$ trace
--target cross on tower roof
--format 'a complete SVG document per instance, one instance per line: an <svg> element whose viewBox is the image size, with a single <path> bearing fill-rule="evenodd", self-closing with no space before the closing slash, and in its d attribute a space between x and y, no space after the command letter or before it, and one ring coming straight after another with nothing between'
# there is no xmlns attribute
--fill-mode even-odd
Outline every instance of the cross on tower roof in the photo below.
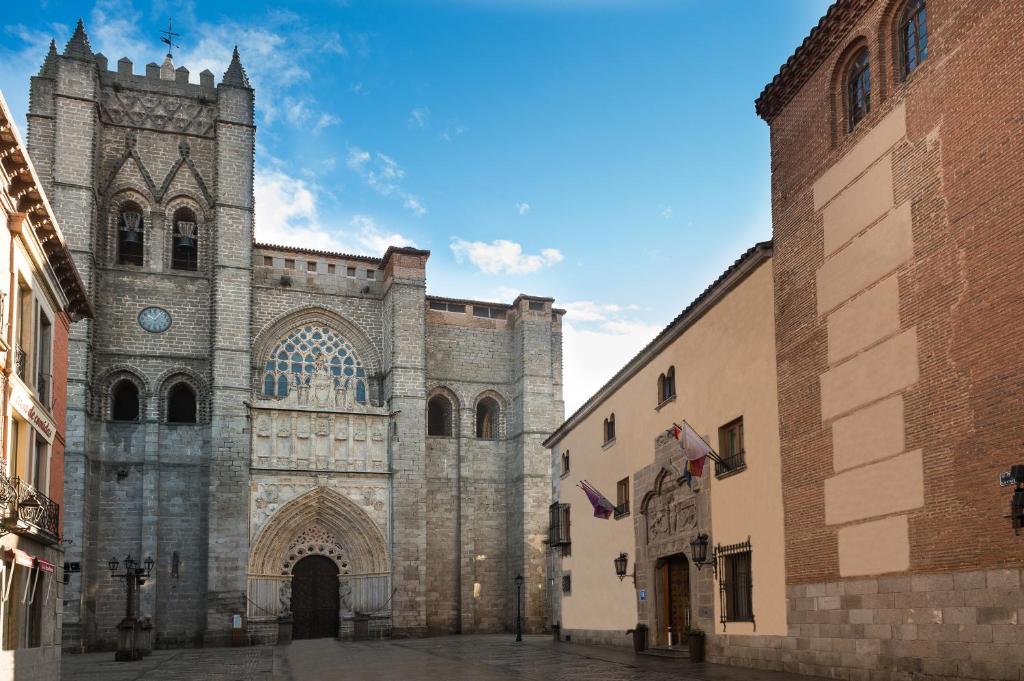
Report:
<svg viewBox="0 0 1024 681"><path fill-rule="evenodd" d="M168 25L168 29L160 31L163 35L160 40L168 46L168 57L172 57L172 48L180 48L180 45L178 45L173 42L173 38L180 37L180 33L173 32L172 28L172 19L169 17Z"/></svg>

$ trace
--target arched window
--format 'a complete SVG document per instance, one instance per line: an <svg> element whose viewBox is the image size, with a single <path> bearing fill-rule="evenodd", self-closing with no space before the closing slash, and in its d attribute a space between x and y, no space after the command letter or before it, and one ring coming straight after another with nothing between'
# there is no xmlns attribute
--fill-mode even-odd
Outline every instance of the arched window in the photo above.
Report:
<svg viewBox="0 0 1024 681"><path fill-rule="evenodd" d="M476 437L480 439L498 439L499 404L493 397L485 396L478 401L476 411Z"/></svg>
<svg viewBox="0 0 1024 681"><path fill-rule="evenodd" d="M615 416L614 413L604 420L604 442L607 443L615 439Z"/></svg>
<svg viewBox="0 0 1024 681"><path fill-rule="evenodd" d="M910 0L904 5L899 22L899 35L902 75L904 79L919 66L927 57L927 17L925 0Z"/></svg>
<svg viewBox="0 0 1024 681"><path fill-rule="evenodd" d="M145 234L145 225L141 208L135 202L126 202L121 207L118 219L117 240L118 247L117 254L117 263L124 264L142 266L143 262Z"/></svg>
<svg viewBox="0 0 1024 681"><path fill-rule="evenodd" d="M452 418L453 409L449 399L443 395L438 394L433 396L428 402L427 425L427 435L434 436L449 437L453 435Z"/></svg>
<svg viewBox="0 0 1024 681"><path fill-rule="evenodd" d="M134 422L139 420L140 410L139 388L130 380L124 379L114 385L112 392L111 413L112 420Z"/></svg>
<svg viewBox="0 0 1024 681"><path fill-rule="evenodd" d="M166 418L168 423L197 423L197 397L195 392L189 384L182 382L174 385L168 390Z"/></svg>
<svg viewBox="0 0 1024 681"><path fill-rule="evenodd" d="M855 127L870 111L870 70L868 50L865 48L860 50L852 61L849 68L846 81L846 90L848 121L848 127L851 132Z"/></svg>
<svg viewBox="0 0 1024 681"><path fill-rule="evenodd" d="M198 225L195 213L187 207L182 207L175 211L172 222L173 229L171 267L179 270L194 271L198 270Z"/></svg>
<svg viewBox="0 0 1024 681"><path fill-rule="evenodd" d="M667 373L659 375L658 384L658 404L663 403L676 396L675 387L675 378L674 367L670 367Z"/></svg>
<svg viewBox="0 0 1024 681"><path fill-rule="evenodd" d="M322 324L308 324L292 329L273 349L265 360L262 375L262 390L265 397L286 398L292 389L309 385L313 375L325 375L331 377L335 389L353 390L357 402L365 404L368 400L365 369L351 345L335 330Z"/></svg>

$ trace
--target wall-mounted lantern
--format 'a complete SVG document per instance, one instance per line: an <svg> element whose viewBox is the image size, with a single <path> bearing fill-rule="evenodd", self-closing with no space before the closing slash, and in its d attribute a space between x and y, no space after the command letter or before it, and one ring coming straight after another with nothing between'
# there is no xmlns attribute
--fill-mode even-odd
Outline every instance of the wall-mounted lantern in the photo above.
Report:
<svg viewBox="0 0 1024 681"><path fill-rule="evenodd" d="M699 571L705 563L713 562L713 556L710 561L708 555L709 539L707 533L700 533L691 543L691 557L692 561L697 567Z"/></svg>
<svg viewBox="0 0 1024 681"><path fill-rule="evenodd" d="M619 556L613 560L614 563L616 575L621 582L627 576L631 576L635 585L636 581L635 568L635 562L633 572L631 575L627 575L628 559L628 554L624 552L620 552Z"/></svg>

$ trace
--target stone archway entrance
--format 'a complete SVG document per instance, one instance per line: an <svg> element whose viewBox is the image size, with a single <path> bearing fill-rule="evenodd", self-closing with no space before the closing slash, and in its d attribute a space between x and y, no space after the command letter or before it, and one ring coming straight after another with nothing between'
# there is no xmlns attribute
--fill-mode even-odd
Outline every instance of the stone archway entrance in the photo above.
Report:
<svg viewBox="0 0 1024 681"><path fill-rule="evenodd" d="M293 639L308 639L336 637L338 633L340 600L339 596L338 567L334 561L322 555L310 555L296 562L292 572L291 606L293 618Z"/></svg>
<svg viewBox="0 0 1024 681"><path fill-rule="evenodd" d="M679 553L657 561L656 566L657 577L656 590L656 600L659 610L657 620L659 625L656 634L656 645L681 645L685 643L685 633L690 624L690 585L689 562L683 553Z"/></svg>

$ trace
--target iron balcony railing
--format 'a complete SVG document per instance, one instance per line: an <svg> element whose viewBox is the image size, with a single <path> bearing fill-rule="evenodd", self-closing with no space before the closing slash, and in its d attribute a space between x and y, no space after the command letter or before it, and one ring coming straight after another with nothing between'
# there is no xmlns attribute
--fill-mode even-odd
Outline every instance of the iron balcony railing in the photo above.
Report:
<svg viewBox="0 0 1024 681"><path fill-rule="evenodd" d="M721 457L721 462L715 461L715 475L719 476L745 468L745 451L742 450L730 456Z"/></svg>
<svg viewBox="0 0 1024 681"><path fill-rule="evenodd" d="M47 496L16 476L12 477L0 474L0 519L2 519L0 533L12 532L23 535L39 536L53 543L59 542L59 505Z"/></svg>

